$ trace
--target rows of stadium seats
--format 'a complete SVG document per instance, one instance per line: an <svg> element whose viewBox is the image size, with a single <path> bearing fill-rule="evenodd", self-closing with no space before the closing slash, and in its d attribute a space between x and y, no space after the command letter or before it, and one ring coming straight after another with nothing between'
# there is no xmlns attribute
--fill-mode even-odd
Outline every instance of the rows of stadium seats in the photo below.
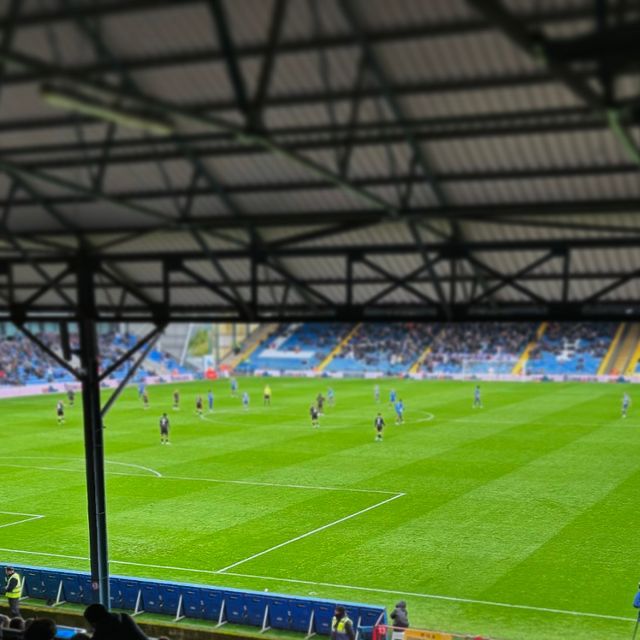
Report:
<svg viewBox="0 0 640 640"><path fill-rule="evenodd" d="M606 354L618 325L610 322L584 322L571 324L555 323L549 323L547 329L530 355L528 367L528 374L596 374L603 358Z"/></svg>
<svg viewBox="0 0 640 640"><path fill-rule="evenodd" d="M252 354L238 368L239 373L249 373L258 369L299 371L312 369L318 366L347 333L352 327L345 323L306 323L300 324L283 325L276 334L272 335Z"/></svg>
<svg viewBox="0 0 640 640"><path fill-rule="evenodd" d="M510 374L514 366L514 363L535 334L536 327L535 323L467 323L443 325L432 345L431 351L423 363L423 371L432 374L459 374L466 367L465 373L478 375L489 374Z"/></svg>
<svg viewBox="0 0 640 640"><path fill-rule="evenodd" d="M53 383L74 383L74 377L64 368L22 334L5 335L0 332L0 384L11 385L31 385ZM106 369L137 342L134 335L110 332L99 335L99 346L101 357L101 368ZM157 365L152 369L183 374L190 372L169 355L158 350L151 350L147 361ZM41 332L37 335L42 342L56 353L61 354L58 335L51 333ZM136 380L155 373L149 366L143 365L136 374ZM126 375L129 365L124 365L114 372L112 378L121 379ZM70 349L75 350L78 345L77 335L70 335Z"/></svg>
<svg viewBox="0 0 640 640"><path fill-rule="evenodd" d="M367 372L378 371L390 375L406 373L417 358L433 340L439 329L439 325L415 323L362 323L351 339L327 367L328 372Z"/></svg>
<svg viewBox="0 0 640 640"><path fill-rule="evenodd" d="M423 324L419 323L362 323L325 369L327 373L358 374L373 372L389 375L402 375L407 373L425 350L432 348L421 365L421 372L432 375L449 375L464 374L475 375L510 374L528 344L536 339L537 322L503 322L497 323ZM595 374L612 341L617 325L613 323L581 323L567 324L551 323L532 352L527 368L528 374ZM254 352L237 370L241 373L250 373L256 370L301 371L314 369L333 350L354 326L340 323L309 323L283 326Z"/></svg>

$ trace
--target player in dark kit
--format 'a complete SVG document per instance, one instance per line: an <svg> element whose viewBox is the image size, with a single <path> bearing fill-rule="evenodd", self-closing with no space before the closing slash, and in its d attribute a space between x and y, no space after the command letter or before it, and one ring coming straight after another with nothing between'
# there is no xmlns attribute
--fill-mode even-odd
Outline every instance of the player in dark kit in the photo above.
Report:
<svg viewBox="0 0 640 640"><path fill-rule="evenodd" d="M67 394L68 402L70 407L73 407L74 405L75 393L73 389L68 389Z"/></svg>
<svg viewBox="0 0 640 640"><path fill-rule="evenodd" d="M321 415L323 415L323 411L324 403L325 399L321 392L317 396L316 400L318 412Z"/></svg>
<svg viewBox="0 0 640 640"><path fill-rule="evenodd" d="M311 423L313 428L318 428L319 426L319 412L316 406L315 405L311 405L310 409Z"/></svg>
<svg viewBox="0 0 640 640"><path fill-rule="evenodd" d="M160 430L161 444L170 444L169 439L169 427L170 425L168 417L166 413L163 413L161 418L159 422Z"/></svg>
<svg viewBox="0 0 640 640"><path fill-rule="evenodd" d="M198 417L203 418L203 401L201 396L199 394L196 399L196 413L200 416Z"/></svg>
<svg viewBox="0 0 640 640"><path fill-rule="evenodd" d="M143 402L143 407L145 410L149 409L149 400L148 393L145 391L143 394L142 398Z"/></svg>
<svg viewBox="0 0 640 640"><path fill-rule="evenodd" d="M56 405L56 411L58 424L60 424L65 422L64 411L64 405L62 401L58 401Z"/></svg>
<svg viewBox="0 0 640 640"><path fill-rule="evenodd" d="M375 441L383 441L383 435L382 435L385 424L382 414L378 413L375 419L374 424L376 431Z"/></svg>
<svg viewBox="0 0 640 640"><path fill-rule="evenodd" d="M175 390L173 394L173 409L175 410L179 410L180 408L180 395L178 390Z"/></svg>

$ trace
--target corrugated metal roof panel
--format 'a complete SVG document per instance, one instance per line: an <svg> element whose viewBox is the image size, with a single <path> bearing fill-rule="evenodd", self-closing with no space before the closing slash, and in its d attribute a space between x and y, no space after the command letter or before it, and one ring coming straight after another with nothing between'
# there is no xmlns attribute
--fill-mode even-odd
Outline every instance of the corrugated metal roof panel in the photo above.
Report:
<svg viewBox="0 0 640 640"><path fill-rule="evenodd" d="M213 46L216 42L214 26L205 2L201 4L193 3L186 4L176 3L175 6L162 6L152 11L120 13L101 18L100 22L103 28L106 44L120 56L135 56L144 57L160 53L183 52Z"/></svg>

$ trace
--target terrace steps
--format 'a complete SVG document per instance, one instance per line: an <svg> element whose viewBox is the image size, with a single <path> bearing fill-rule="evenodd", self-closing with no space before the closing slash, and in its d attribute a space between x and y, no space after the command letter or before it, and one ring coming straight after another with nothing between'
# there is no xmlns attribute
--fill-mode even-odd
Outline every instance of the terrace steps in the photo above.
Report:
<svg viewBox="0 0 640 640"><path fill-rule="evenodd" d="M631 375L635 374L636 369L639 361L640 361L640 324L638 327L638 340L634 351L627 365L625 373L627 375Z"/></svg>
<svg viewBox="0 0 640 640"><path fill-rule="evenodd" d="M238 367L241 362L247 358L262 344L277 331L280 325L277 323L270 323L265 325L261 325L253 332L249 335L243 343L240 352L237 354L232 353L223 360L222 364L229 366L232 370Z"/></svg>
<svg viewBox="0 0 640 640"><path fill-rule="evenodd" d="M347 334L331 351L319 365L316 369L317 372L321 372L325 370L327 366L331 363L338 353L340 353L342 349L352 338L355 334L361 327L362 323L357 323Z"/></svg>
<svg viewBox="0 0 640 640"><path fill-rule="evenodd" d="M632 364L635 355L638 351L640 336L640 324L636 323L626 323L625 333L622 337L611 368L608 372L613 375L623 375L635 371L637 360Z"/></svg>
<svg viewBox="0 0 640 640"><path fill-rule="evenodd" d="M409 374L416 374L432 350L431 344L425 348L417 359L412 365L409 370Z"/></svg>
<svg viewBox="0 0 640 640"><path fill-rule="evenodd" d="M530 356L530 354L544 334L549 323L545 321L541 323L536 332L535 338L529 342L523 351L512 371L512 375L522 375Z"/></svg>
<svg viewBox="0 0 640 640"><path fill-rule="evenodd" d="M623 354L622 347L626 342L628 324L623 322L618 327L608 350L601 362L596 375L606 375L611 373L615 366L621 353Z"/></svg>

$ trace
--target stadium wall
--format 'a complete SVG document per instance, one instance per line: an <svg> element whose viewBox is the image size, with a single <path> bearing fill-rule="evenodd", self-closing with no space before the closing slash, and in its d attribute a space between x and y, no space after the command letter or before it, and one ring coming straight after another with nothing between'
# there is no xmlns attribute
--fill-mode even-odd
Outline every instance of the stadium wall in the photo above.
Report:
<svg viewBox="0 0 640 640"><path fill-rule="evenodd" d="M68 390L72 389L77 392L81 392L81 384L78 382L51 382L51 383L17 386L19 385L0 385L0 398L16 397L64 393ZM159 384L173 384L177 382L186 382L196 380L195 376L191 374L173 374L170 380L160 376L145 376L144 383L148 385ZM107 379L101 382L101 387L112 389L116 388L121 380L113 379ZM132 382L127 386L134 386L138 384L137 382Z"/></svg>

